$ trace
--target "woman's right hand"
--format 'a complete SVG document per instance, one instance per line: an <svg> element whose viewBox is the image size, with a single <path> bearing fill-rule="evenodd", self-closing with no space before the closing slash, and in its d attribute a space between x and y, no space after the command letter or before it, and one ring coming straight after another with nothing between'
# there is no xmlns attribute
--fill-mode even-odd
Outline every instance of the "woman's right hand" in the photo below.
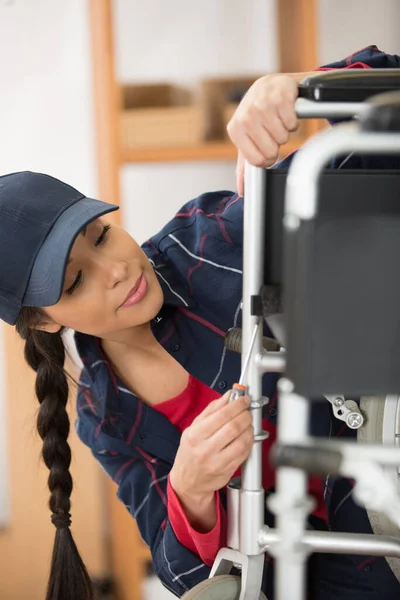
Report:
<svg viewBox="0 0 400 600"><path fill-rule="evenodd" d="M170 482L183 507L196 507L205 506L213 500L216 491L226 486L236 471L249 455L253 444L254 436L251 413L249 409L250 401L249 397L242 397L231 403L227 402L232 391L228 391L224 396L210 403L207 407L182 434L180 444L170 476Z"/></svg>
<svg viewBox="0 0 400 600"><path fill-rule="evenodd" d="M270 74L260 78L251 86L241 101L227 127L228 134L238 150L237 177L237 186L239 195L243 196L244 190L244 166L245 160L258 167L270 167L278 160L281 146L288 141L290 133L297 130L299 123L295 109L295 102L298 95L298 83L307 73L290 75Z"/></svg>

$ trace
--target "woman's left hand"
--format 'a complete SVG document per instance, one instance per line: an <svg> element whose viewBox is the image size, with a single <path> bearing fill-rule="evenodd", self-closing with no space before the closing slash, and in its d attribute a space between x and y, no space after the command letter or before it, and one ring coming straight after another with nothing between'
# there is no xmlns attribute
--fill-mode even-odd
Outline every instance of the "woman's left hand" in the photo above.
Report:
<svg viewBox="0 0 400 600"><path fill-rule="evenodd" d="M243 196L244 188L244 160L258 167L270 167L278 160L280 147L288 141L290 133L298 129L299 123L295 110L295 102L298 95L297 77L278 74L271 74L257 80L249 89L236 110L227 127L228 134L238 149L237 178L238 193Z"/></svg>

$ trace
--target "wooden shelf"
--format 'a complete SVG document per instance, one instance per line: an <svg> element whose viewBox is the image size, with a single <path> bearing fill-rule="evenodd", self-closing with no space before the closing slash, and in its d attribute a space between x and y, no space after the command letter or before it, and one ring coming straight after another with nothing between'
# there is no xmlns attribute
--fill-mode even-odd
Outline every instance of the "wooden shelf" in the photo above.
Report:
<svg viewBox="0 0 400 600"><path fill-rule="evenodd" d="M177 162L219 160L235 160L237 156L237 149L233 144L227 141L217 141L213 142L207 142L194 146L190 146L141 149L136 150L122 149L121 154L121 164L156 162ZM281 157L286 156L300 147L306 138L295 137L281 148Z"/></svg>
<svg viewBox="0 0 400 600"><path fill-rule="evenodd" d="M131 150L122 150L121 159L121 163L152 162L171 162L213 160L228 160L235 159L237 151L234 145L229 142L220 141L209 142L193 146L172 147Z"/></svg>

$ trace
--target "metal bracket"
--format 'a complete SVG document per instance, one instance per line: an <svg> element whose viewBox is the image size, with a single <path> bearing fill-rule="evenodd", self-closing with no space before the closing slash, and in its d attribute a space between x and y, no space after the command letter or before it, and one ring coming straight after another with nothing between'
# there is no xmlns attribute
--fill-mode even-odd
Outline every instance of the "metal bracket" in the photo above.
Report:
<svg viewBox="0 0 400 600"><path fill-rule="evenodd" d="M209 578L219 575L229 574L233 566L237 568L241 569L241 591L238 600L259 600L261 589L264 564L264 553L250 556L243 554L238 551L227 548L221 548L217 555L210 573Z"/></svg>
<svg viewBox="0 0 400 600"><path fill-rule="evenodd" d="M262 408L265 406L269 404L269 398L264 396L261 396L258 400L254 400L252 399L250 406L250 410L252 410Z"/></svg>
<svg viewBox="0 0 400 600"><path fill-rule="evenodd" d="M325 398L331 403L334 416L338 419L345 422L350 429L359 429L364 423L364 417L355 401L351 400L347 400L341 395L325 395Z"/></svg>

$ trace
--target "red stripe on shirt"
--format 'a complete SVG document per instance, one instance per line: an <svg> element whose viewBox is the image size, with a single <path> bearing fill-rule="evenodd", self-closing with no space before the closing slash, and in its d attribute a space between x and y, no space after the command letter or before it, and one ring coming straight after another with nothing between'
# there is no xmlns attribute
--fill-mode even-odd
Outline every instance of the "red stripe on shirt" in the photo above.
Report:
<svg viewBox="0 0 400 600"><path fill-rule="evenodd" d="M178 310L186 315L190 318L200 323L209 329L213 331L223 337L225 337L225 332L220 329L219 328L203 318L193 313L187 309L183 307L178 307Z"/></svg>

